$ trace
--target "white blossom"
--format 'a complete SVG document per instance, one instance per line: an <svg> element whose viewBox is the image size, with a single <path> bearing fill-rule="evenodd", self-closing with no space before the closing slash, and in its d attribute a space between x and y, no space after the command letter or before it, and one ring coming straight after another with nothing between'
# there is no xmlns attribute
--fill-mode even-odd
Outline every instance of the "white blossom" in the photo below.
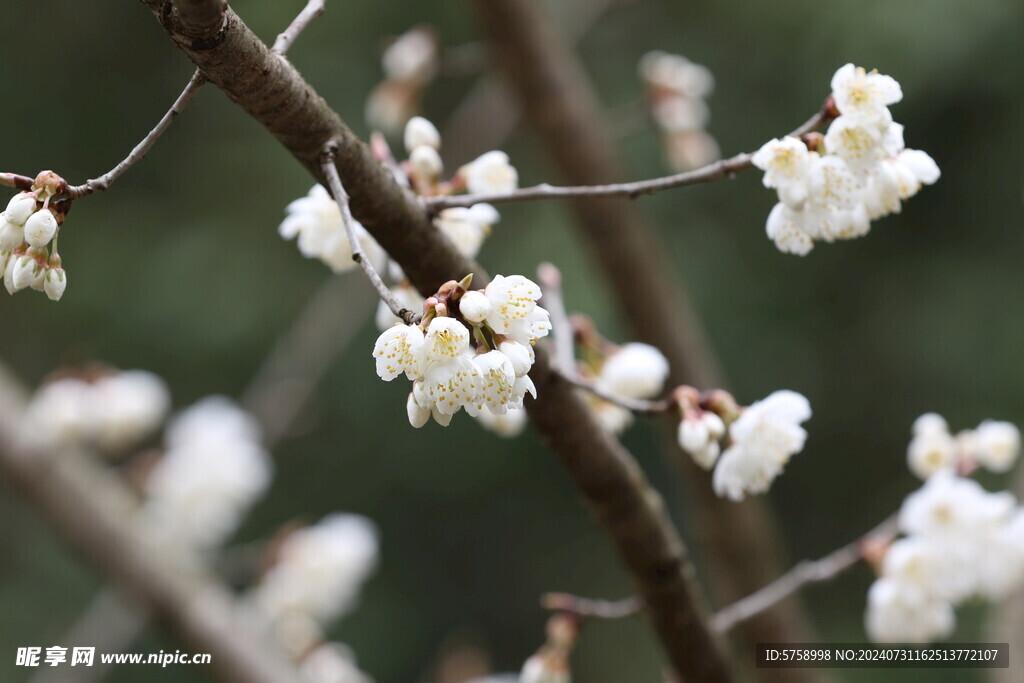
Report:
<svg viewBox="0 0 1024 683"><path fill-rule="evenodd" d="M891 121L891 115L888 110L888 105L898 102L902 99L902 91L898 82L892 78L873 71L868 73L864 68L847 64L836 71L832 79L831 86L836 106L841 114L864 122L884 125Z"/></svg>
<svg viewBox="0 0 1024 683"><path fill-rule="evenodd" d="M907 457L910 470L921 479L926 479L941 470L953 467L956 462L958 450L956 441L952 435L945 429L931 428L915 435L908 446Z"/></svg>
<svg viewBox="0 0 1024 683"><path fill-rule="evenodd" d="M652 86L675 91L693 98L703 98L709 95L714 87L714 77L706 67L694 63L680 55L670 54L660 51L651 51L644 55L639 64L640 76Z"/></svg>
<svg viewBox="0 0 1024 683"><path fill-rule="evenodd" d="M169 425L166 437L167 449L151 470L145 483L148 496L142 514L170 539L200 548L212 548L222 543L235 531L249 509L269 488L273 472L273 461L259 441L259 430L254 419L228 399L214 396L203 399L186 410Z"/></svg>
<svg viewBox="0 0 1024 683"><path fill-rule="evenodd" d="M669 373L669 362L658 349L650 345L642 343L630 343L623 346L613 354L609 356L602 366L596 384L612 393L629 398L638 399L649 399L660 393Z"/></svg>
<svg viewBox="0 0 1024 683"><path fill-rule="evenodd" d="M474 416L486 429L506 438L512 438L521 434L525 428L528 418L525 408L513 406L507 409L503 414L496 414L488 409L481 410Z"/></svg>
<svg viewBox="0 0 1024 683"><path fill-rule="evenodd" d="M724 422L716 413L703 411L698 415L686 415L679 425L677 432L677 438L681 448L691 456L695 463L704 469L711 469L719 457L721 450L719 441L725 435L726 429Z"/></svg>
<svg viewBox="0 0 1024 683"><path fill-rule="evenodd" d="M140 370L132 370L101 377L92 386L92 400L95 404L96 442L101 448L112 451L120 451L134 445L152 433L162 422L170 407L170 397L168 389L163 380L155 374Z"/></svg>
<svg viewBox="0 0 1024 683"><path fill-rule="evenodd" d="M425 299L411 284L404 282L391 288L392 293L401 305L403 307L411 311L418 312L422 310ZM394 314L387 303L380 301L375 316L375 322L378 329L383 332L403 321Z"/></svg>
<svg viewBox="0 0 1024 683"><path fill-rule="evenodd" d="M491 305L489 299L481 291L468 291L459 301L459 309L462 316L467 320L471 322L478 323L482 322L491 312Z"/></svg>
<svg viewBox="0 0 1024 683"><path fill-rule="evenodd" d="M4 214L0 214L0 250L9 252L21 246L24 241L24 226L11 222L5 219Z"/></svg>
<svg viewBox="0 0 1024 683"><path fill-rule="evenodd" d="M800 424L811 417L811 408L806 398L798 393L784 390L776 392L746 408L737 420L732 423L729 430L732 444L721 456L713 476L713 483L716 493L736 501L742 500L747 493L765 493L792 456L802 450L807 434Z"/></svg>
<svg viewBox="0 0 1024 683"><path fill-rule="evenodd" d="M28 287L41 271L43 267L38 261L35 256L29 254L25 254L18 257L14 262L11 279L11 286L7 289L12 293ZM14 291L10 291L12 286Z"/></svg>
<svg viewBox="0 0 1024 683"><path fill-rule="evenodd" d="M367 519L357 515L335 513L324 518L315 525L294 531L285 538L279 549L277 561L262 578L255 589L254 602L262 613L275 620L281 620L293 615L309 616L323 625L352 609L364 583L375 569L378 557L378 541L376 527Z"/></svg>
<svg viewBox="0 0 1024 683"><path fill-rule="evenodd" d="M314 185L306 197L293 201L286 207L287 217L280 225L279 232L284 239L296 239L300 252L308 258L318 258L336 272L346 272L359 266L353 261L351 246L347 236L339 207L322 185ZM384 270L387 255L361 224L355 222L354 231L361 247L378 272Z"/></svg>
<svg viewBox="0 0 1024 683"><path fill-rule="evenodd" d="M943 470L931 476L919 490L909 495L902 505L899 517L900 527L906 534L916 534L955 541L975 536L997 524L1008 522L1013 512L1014 505L1012 496L988 493L974 480L959 477L949 470Z"/></svg>
<svg viewBox="0 0 1024 683"><path fill-rule="evenodd" d="M550 319L547 311L535 304L541 295L541 290L534 282L520 275L505 277L497 274L483 291L491 303L492 311L485 321L494 331L522 344L527 344L547 335L550 330Z"/></svg>
<svg viewBox="0 0 1024 683"><path fill-rule="evenodd" d="M507 356L512 364L516 377L524 377L530 370L534 362L535 356L533 346L512 341L505 341L499 344L499 350Z"/></svg>
<svg viewBox="0 0 1024 683"><path fill-rule="evenodd" d="M874 642L929 642L949 635L954 628L955 618L952 606L943 600L930 596L915 585L886 578L876 580L869 590L867 615L865 620L868 633Z"/></svg>
<svg viewBox="0 0 1024 683"><path fill-rule="evenodd" d="M518 174L515 168L511 165L507 154L500 151L491 151L482 155L462 169L461 172L465 179L468 191L473 194L505 194L516 190L518 186Z"/></svg>
<svg viewBox="0 0 1024 683"><path fill-rule="evenodd" d="M410 119L407 123L405 128L403 141L407 152L411 154L418 147L425 146L439 151L441 144L441 137L437 128L428 120L419 116Z"/></svg>
<svg viewBox="0 0 1024 683"><path fill-rule="evenodd" d="M50 300L57 301L62 297L67 285L67 278L65 270L61 267L48 267L46 270L44 286L45 292Z"/></svg>
<svg viewBox="0 0 1024 683"><path fill-rule="evenodd" d="M53 213L49 210L40 210L30 216L24 226L24 237L26 242L32 247L41 248L45 247L53 238L58 228L57 220Z"/></svg>
<svg viewBox="0 0 1024 683"><path fill-rule="evenodd" d="M435 224L455 246L461 254L469 258L475 258L485 240L500 217L496 209L489 204L482 203L467 207L454 207L442 210L435 220Z"/></svg>
<svg viewBox="0 0 1024 683"><path fill-rule="evenodd" d="M353 654L349 648L339 643L322 643L303 658L300 668L302 674L313 683L372 683L372 679L358 668Z"/></svg>
<svg viewBox="0 0 1024 683"><path fill-rule="evenodd" d="M393 42L385 51L382 57L382 64L387 78L399 81L405 81L423 84L432 78L437 68L438 56L438 46L436 38L429 29L418 27L408 31Z"/></svg>
<svg viewBox="0 0 1024 683"><path fill-rule="evenodd" d="M421 376L425 341L423 331L416 325L397 324L380 334L376 342L373 351L378 376L385 381L390 381L399 375L404 373L409 379L415 380Z"/></svg>
<svg viewBox="0 0 1024 683"><path fill-rule="evenodd" d="M437 150L432 147L425 145L420 145L412 150L409 158L409 162L413 173L416 177L429 182L433 182L440 176L443 171L443 163Z"/></svg>
<svg viewBox="0 0 1024 683"><path fill-rule="evenodd" d="M992 471L1001 473L1009 471L1016 461L1020 450L1021 435L1017 427L1009 422L995 421L983 421L974 432L974 439L973 443L975 450L974 456L979 464Z"/></svg>
<svg viewBox="0 0 1024 683"><path fill-rule="evenodd" d="M912 426L912 432L915 436L924 434L937 432L948 433L949 429L947 421L941 416L935 413L926 413L918 417L914 422Z"/></svg>
<svg viewBox="0 0 1024 683"><path fill-rule="evenodd" d="M3 214L7 222L19 225L24 225L31 215L37 211L37 198L33 193L27 192L23 192L14 196L9 202Z"/></svg>
<svg viewBox="0 0 1024 683"><path fill-rule="evenodd" d="M752 164L765 172L762 181L765 187L779 189L780 191L791 186L797 188L795 198L789 203L800 206L806 198L806 186L811 154L804 143L796 138L788 136L782 139L773 139L764 144L752 157Z"/></svg>
<svg viewBox="0 0 1024 683"><path fill-rule="evenodd" d="M501 351L493 350L486 353L478 355L472 359L479 370L481 378L479 397L479 402L475 407L475 413L486 409L495 414L504 414L507 410L507 405L515 399L514 393L516 377L511 361ZM520 403L523 396L519 396Z"/></svg>

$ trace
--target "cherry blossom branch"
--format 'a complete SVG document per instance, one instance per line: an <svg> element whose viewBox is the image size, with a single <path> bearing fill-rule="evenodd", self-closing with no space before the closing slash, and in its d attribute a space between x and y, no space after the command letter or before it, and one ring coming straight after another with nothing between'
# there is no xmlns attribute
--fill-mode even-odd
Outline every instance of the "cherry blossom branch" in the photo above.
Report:
<svg viewBox="0 0 1024 683"><path fill-rule="evenodd" d="M287 53L299 36L312 22L323 14L325 10L325 0L309 0L306 6L296 17L284 32L278 35L272 48L273 52L283 55Z"/></svg>
<svg viewBox="0 0 1024 683"><path fill-rule="evenodd" d="M377 292L381 300L387 305L394 315L410 325L418 321L419 317L416 313L406 308L402 304L384 282L364 252L355 231L355 220L351 213L349 197L343 186L336 167L335 158L337 145L334 141L325 146L322 168L332 195L339 207L344 227L352 253L352 258L361 268Z"/></svg>
<svg viewBox="0 0 1024 683"><path fill-rule="evenodd" d="M352 213L402 268L420 293L435 293L445 282L475 273L474 283L486 284L487 274L479 265L461 255L437 230L424 208L396 183L393 177L288 61L273 54L229 7L222 29L206 35L186 35L172 23L160 22L175 44L219 87L256 120L264 125L320 183L329 184L324 163L324 146L335 140L336 171L350 197ZM547 353L539 348L531 374L539 398L526 404L528 413L608 537L646 604L651 606L647 614L673 666L686 678L714 683L731 679L718 643L706 626L704 605L687 552L657 492L650 485L632 454L610 435L600 429L573 386L552 371ZM160 21L163 17L164 0L141 0Z"/></svg>
<svg viewBox="0 0 1024 683"><path fill-rule="evenodd" d="M753 153L741 153L730 158L717 161L701 168L662 177L638 181L598 185L558 186L544 183L506 193L472 194L427 197L422 201L433 211L454 207L466 207L481 203L495 204L553 198L608 197L626 197L631 199L669 189L702 183L733 176L737 173L752 167ZM796 137L815 130L829 120L828 111L824 108L789 135Z"/></svg>
<svg viewBox="0 0 1024 683"><path fill-rule="evenodd" d="M222 27L227 7L227 0L173 0L173 7L171 15L171 20L179 25L184 33L197 36L215 32Z"/></svg>
<svg viewBox="0 0 1024 683"><path fill-rule="evenodd" d="M789 571L761 589L715 613L711 619L712 628L719 632L727 632L736 625L771 608L809 584L832 580L864 559L864 546L867 541L890 541L898 534L898 518L894 514L863 536L817 560L800 562Z"/></svg>
<svg viewBox="0 0 1024 683"><path fill-rule="evenodd" d="M71 199L77 199L98 192L107 190L115 181L135 164L143 159L186 106L192 101L206 80L198 68L180 95L156 125L133 149L125 159L120 162L111 170L98 178L88 180L84 185L68 187L67 196Z"/></svg>
<svg viewBox="0 0 1024 683"><path fill-rule="evenodd" d="M600 387L591 380L581 377L573 371L560 371L564 379L575 386L588 392L603 400L639 414L659 414L667 412L673 408L674 404L670 399L656 400L650 400L636 399L609 392Z"/></svg>
<svg viewBox="0 0 1024 683"><path fill-rule="evenodd" d="M11 173L0 173L0 185L25 191L31 189L34 179L19 174Z"/></svg>
<svg viewBox="0 0 1024 683"><path fill-rule="evenodd" d="M574 348L574 335L572 325L567 313L561 288L562 278L560 270L553 264L545 262L538 266L538 277L542 290L542 304L549 313L554 337L554 350L553 361L558 369L566 376L575 375L576 367Z"/></svg>

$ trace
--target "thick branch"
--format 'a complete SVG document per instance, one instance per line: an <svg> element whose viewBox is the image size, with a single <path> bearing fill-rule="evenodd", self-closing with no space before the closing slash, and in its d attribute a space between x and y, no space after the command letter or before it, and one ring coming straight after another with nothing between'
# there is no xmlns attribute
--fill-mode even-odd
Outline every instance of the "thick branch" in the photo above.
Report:
<svg viewBox="0 0 1024 683"><path fill-rule="evenodd" d="M474 272L476 283L485 283L486 275L478 265L461 256L433 225L422 206L403 189L288 62L273 54L229 8L218 39L198 46L166 24L172 38L208 78L261 123L323 184L327 181L320 164L323 147L333 140L337 144L336 167L341 181L350 195L352 213L393 257L420 291L431 294L445 282ZM708 631L680 539L664 512L662 501L646 481L632 456L596 424L573 388L550 369L546 354L540 351L531 374L540 397L529 404L530 414L611 538L619 554L632 573L638 592L651 607L651 619L675 668L692 680L720 681L729 679L713 638ZM161 0L140 0L160 17Z"/></svg>
<svg viewBox="0 0 1024 683"><path fill-rule="evenodd" d="M178 25L176 29L193 40L208 39L222 27L227 6L226 0L173 0L173 8L171 14L171 20Z"/></svg>
<svg viewBox="0 0 1024 683"><path fill-rule="evenodd" d="M76 452L44 453L27 451L17 446L18 422L25 406L24 392L5 369L0 367L0 473L78 554L128 592L196 653L207 652L212 655L212 665L224 679L244 683L281 683L302 680L280 650L236 610L233 596L200 569L198 561L180 552L171 557L164 548L155 547L131 518L136 502L116 477L85 454Z"/></svg>
<svg viewBox="0 0 1024 683"><path fill-rule="evenodd" d="M575 185L607 184L622 177L612 139L582 65L561 37L553 34L547 21L528 0L475 0L475 6L494 48L494 63L504 68L505 73L542 145L567 183ZM707 343L689 297L676 276L678 268L667 261L666 252L635 203L605 198L576 198L570 202L579 231L594 250L636 338L655 346L668 356L672 370L669 386L686 384L707 388L723 386L716 360ZM706 474L686 459L682 459L693 496L692 528L701 534L710 579L721 603L728 604L760 588L785 570L779 558L779 535L767 505L758 498L738 504L716 498ZM780 639L806 643L809 638L802 613L788 602L743 626L743 636L751 650L756 643ZM785 670L782 674L804 680L810 670ZM761 670L761 674L778 674L780 670Z"/></svg>

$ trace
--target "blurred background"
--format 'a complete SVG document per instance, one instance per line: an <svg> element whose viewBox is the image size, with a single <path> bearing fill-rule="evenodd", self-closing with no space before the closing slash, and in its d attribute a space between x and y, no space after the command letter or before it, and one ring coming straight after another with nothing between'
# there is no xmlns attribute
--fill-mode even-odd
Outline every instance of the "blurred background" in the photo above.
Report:
<svg viewBox="0 0 1024 683"><path fill-rule="evenodd" d="M892 75L902 83L905 100L892 108L910 146L928 151L944 176L858 241L819 246L805 259L780 253L764 235L764 221L775 199L756 173L641 199L695 299L736 398L746 404L782 387L801 391L814 405L809 441L771 490L792 559L819 556L860 535L891 512L917 484L904 464L910 424L921 412L939 411L957 431L991 417L1024 424L1024 305L1021 152L1024 5L1016 0L921 0L814 3L797 0L684 3L646 0L613 4L580 42L581 53L608 110L627 111L644 98L636 63L651 48L679 53L710 68L716 78L709 129L726 154L749 150L803 122L821 103L835 69L849 61ZM377 331L368 317L325 376L291 433L275 449L277 480L231 543L265 538L290 519L313 521L334 510L362 513L380 526L381 564L355 611L331 629L379 682L427 680L442 650L468 646L487 653L496 671L515 671L543 640L542 592L556 590L614 598L629 594L629 582L560 468L531 432L503 441L461 414L450 428L411 429L405 420L405 388L377 380L369 353ZM310 178L272 138L214 88L208 86L147 157L106 194L76 203L60 243L71 286L58 306L37 295L1 296L0 357L33 387L60 364L94 360L153 371L168 380L177 408L208 394L239 395L276 341L330 273L322 263L304 259L275 232L288 202L308 192ZM0 74L4 88L2 170L31 174L50 167L75 183L100 174L119 161L165 112L193 70L140 3L94 0L90 2L7 3ZM479 38L468 2L329 2L328 9L291 51L291 60L359 135L366 136L365 99L382 77L380 55L388 40L420 22L435 26L446 46L469 46ZM6 485L0 488L0 528L8 550L0 561L0 642L2 680L20 681L26 672L12 667L15 647L44 644L63 633L101 587L101 580L69 554ZM571 231L566 207L553 202L508 205L479 259L491 273L533 273L544 259L563 269L568 308L591 315L611 340L629 341L607 290ZM625 620L587 625L573 660L577 681L659 681L661 653L644 622ZM863 641L862 613L871 572L861 567L840 580L805 592L823 641ZM685 528L677 477L660 455L657 429L642 419L624 437ZM618 141L623 164L634 179L667 173L656 128L628 124ZM258 35L271 42L303 3L238 0L232 4ZM520 128L504 144L525 185L553 179L544 154ZM422 113L441 126L477 77L440 77L428 90ZM971 681L970 672L846 670L842 680ZM956 641L980 640L985 609L960 609ZM146 667L145 681L194 681L195 669ZM582 0L547 0L553 16L570 25ZM175 646L155 630L134 646L143 653ZM108 680L137 681L142 670L122 666ZM373 296L357 278L350 278L354 297ZM1010 478L985 477L989 489L1010 487Z"/></svg>

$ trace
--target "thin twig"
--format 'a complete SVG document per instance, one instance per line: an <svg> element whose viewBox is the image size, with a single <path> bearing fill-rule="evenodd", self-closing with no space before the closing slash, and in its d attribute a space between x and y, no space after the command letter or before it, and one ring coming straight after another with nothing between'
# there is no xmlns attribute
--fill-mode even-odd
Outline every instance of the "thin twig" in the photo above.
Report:
<svg viewBox="0 0 1024 683"><path fill-rule="evenodd" d="M538 266L538 276L542 289L542 297L544 306L550 315L552 330L554 334L554 347L553 362L556 368L564 374L571 374L575 372L574 338L572 325L567 314L561 287L562 283L562 276L560 270L553 264L546 262Z"/></svg>
<svg viewBox="0 0 1024 683"><path fill-rule="evenodd" d="M325 12L325 0L309 0L306 6L296 17L284 32L278 35L272 48L273 52L281 55L285 55L300 35L313 21Z"/></svg>
<svg viewBox="0 0 1024 683"><path fill-rule="evenodd" d="M386 285L364 252L355 232L355 221L351 213L348 195L343 186L335 164L335 153L336 145L332 142L325 147L321 168L328 182L330 191L340 209L343 223L352 253L353 260L359 264L382 300L396 316L408 324L416 323L419 316L414 312L404 307Z"/></svg>
<svg viewBox="0 0 1024 683"><path fill-rule="evenodd" d="M601 399L627 409L635 413L646 414L657 414L668 412L673 406L673 402L667 399L657 400L649 400L635 399L623 396L606 391L590 380L581 377L574 372L559 371L559 373L566 381L575 386L591 393Z"/></svg>
<svg viewBox="0 0 1024 683"><path fill-rule="evenodd" d="M712 630L722 633L729 631L737 624L765 611L795 593L806 585L831 580L858 563L863 557L862 550L865 541L869 539L892 539L898 533L897 516L893 515L863 536L817 560L800 562L788 572L756 592L720 610L711 617Z"/></svg>
<svg viewBox="0 0 1024 683"><path fill-rule="evenodd" d="M0 173L0 185L1 185L22 190L29 190L34 182L32 178L18 174L12 173Z"/></svg>
<svg viewBox="0 0 1024 683"><path fill-rule="evenodd" d="M634 199L642 195L655 193L663 190L707 182L733 175L752 166L753 153L742 153L727 159L721 160L700 168L671 175L647 180L599 185L567 186L557 186L544 183L506 193L474 194L429 197L422 200L431 211L454 207L466 207L481 203L493 204L555 198L596 197L626 197ZM829 120L824 108L789 135L797 137L814 130Z"/></svg>
<svg viewBox="0 0 1024 683"><path fill-rule="evenodd" d="M182 92L171 107L147 136L137 144L130 154L110 171L98 178L88 180L85 184L68 188L67 195L69 199L75 199L106 190L124 173L136 163L142 160L175 119L195 96L206 79L198 68Z"/></svg>
<svg viewBox="0 0 1024 683"><path fill-rule="evenodd" d="M541 598L541 604L545 609L568 613L578 617L587 618L616 619L623 618L637 614L643 607L642 603L638 597L634 596L615 601L581 597L566 593L545 593Z"/></svg>

